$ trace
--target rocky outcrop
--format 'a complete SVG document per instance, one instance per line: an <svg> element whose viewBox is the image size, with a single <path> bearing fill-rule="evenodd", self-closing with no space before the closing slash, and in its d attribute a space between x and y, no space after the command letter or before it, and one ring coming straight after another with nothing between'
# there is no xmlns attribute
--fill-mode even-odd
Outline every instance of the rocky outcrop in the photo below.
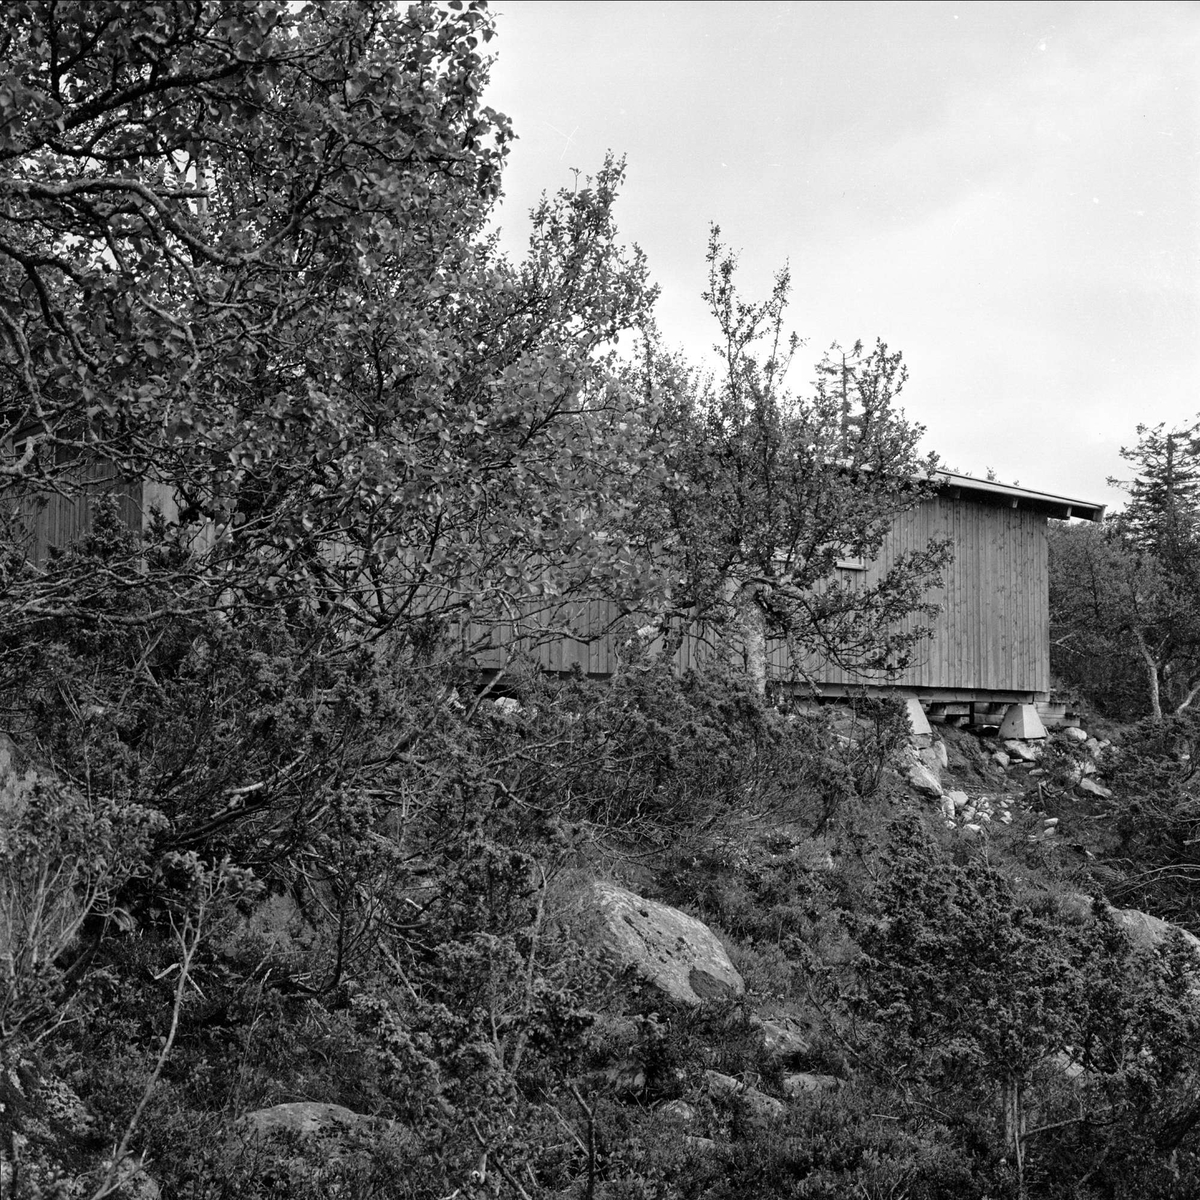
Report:
<svg viewBox="0 0 1200 1200"><path fill-rule="evenodd" d="M935 773L922 763L918 762L908 764L906 772L907 779L911 787L921 794L934 798L940 798L942 794L942 787Z"/></svg>
<svg viewBox="0 0 1200 1200"><path fill-rule="evenodd" d="M225 1146L227 1165L234 1177L248 1169L254 1179L286 1192L288 1181L302 1179L324 1196L350 1195L349 1180L371 1177L375 1169L375 1155L382 1140L395 1139L395 1148L405 1145L411 1134L382 1119L363 1115L338 1104L314 1101L295 1101L251 1111L239 1117Z"/></svg>
<svg viewBox="0 0 1200 1200"><path fill-rule="evenodd" d="M767 1019L760 1019L757 1024L763 1039L763 1049L766 1055L774 1060L785 1063L806 1057L812 1049L807 1038L797 1031L778 1021Z"/></svg>
<svg viewBox="0 0 1200 1200"><path fill-rule="evenodd" d="M647 899L614 884L599 882L592 884L576 923L576 932L585 945L592 945L619 970L631 970L640 978L677 1001L696 1005L706 1000L738 998L745 993L744 983L715 934L704 923L670 906Z"/></svg>
<svg viewBox="0 0 1200 1200"><path fill-rule="evenodd" d="M973 834L979 834L995 820L1004 825L1011 824L1013 819L1012 800L1005 796L992 797L987 795L979 795L973 798L958 789L947 793L942 799L941 810L946 828L959 828Z"/></svg>
<svg viewBox="0 0 1200 1200"><path fill-rule="evenodd" d="M794 1097L817 1094L834 1091L841 1087L842 1081L836 1076L803 1072L785 1075L782 1085L785 1096Z"/></svg>
<svg viewBox="0 0 1200 1200"><path fill-rule="evenodd" d="M901 772L912 789L922 795L938 799L943 795L942 773L949 765L948 752L944 741L938 739L927 745L921 745L911 741L900 764Z"/></svg>
<svg viewBox="0 0 1200 1200"><path fill-rule="evenodd" d="M1181 935L1184 941L1197 955L1200 966L1200 938L1176 925L1139 910L1110 908L1108 913L1138 948L1153 949L1164 943L1174 934Z"/></svg>
<svg viewBox="0 0 1200 1200"><path fill-rule="evenodd" d="M736 1103L741 1105L746 1116L753 1125L765 1126L782 1118L786 1111L786 1105L781 1101L745 1084L737 1078L707 1069L704 1073L706 1091L715 1101L728 1104Z"/></svg>
<svg viewBox="0 0 1200 1200"><path fill-rule="evenodd" d="M307 1101L279 1104L247 1113L238 1119L235 1128L240 1135L248 1139L264 1139L282 1135L310 1136L327 1132L346 1131L371 1123L370 1119L337 1104Z"/></svg>
<svg viewBox="0 0 1200 1200"><path fill-rule="evenodd" d="M1011 738L1003 742L1004 751L1011 761L1016 760L1031 764L1037 763L1042 756L1041 747L1034 747L1022 740Z"/></svg>

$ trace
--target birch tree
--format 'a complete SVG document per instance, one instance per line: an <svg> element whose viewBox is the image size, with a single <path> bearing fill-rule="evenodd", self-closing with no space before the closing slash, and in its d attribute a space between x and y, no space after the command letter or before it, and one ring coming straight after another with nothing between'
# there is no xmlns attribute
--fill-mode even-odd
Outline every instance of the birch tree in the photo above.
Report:
<svg viewBox="0 0 1200 1200"><path fill-rule="evenodd" d="M924 597L947 560L948 547L934 542L899 559L870 587L838 578L838 561L874 559L896 514L922 501L933 462L916 453L922 428L909 422L897 405L907 374L901 355L882 344L831 349L821 360L809 395L792 393L785 380L801 342L783 325L791 282L787 270L778 273L768 299L756 304L743 298L735 283L737 261L712 230L707 255L710 283L704 296L720 330L717 377L708 379L664 355L649 355L646 377L661 397L667 474L642 528L671 558L672 592L665 614L680 637L685 622L706 625L739 654L760 693L767 685L767 639L785 638L797 663L812 656L844 667L885 676L903 668L925 631L920 620L900 633L903 618L933 614Z"/></svg>

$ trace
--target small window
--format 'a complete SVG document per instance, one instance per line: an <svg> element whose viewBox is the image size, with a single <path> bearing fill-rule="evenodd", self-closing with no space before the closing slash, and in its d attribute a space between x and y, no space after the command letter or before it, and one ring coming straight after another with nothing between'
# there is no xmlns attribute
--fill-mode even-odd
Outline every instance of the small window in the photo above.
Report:
<svg viewBox="0 0 1200 1200"><path fill-rule="evenodd" d="M836 567L841 570L858 571L865 571L867 565L863 556L844 556L838 558L835 563Z"/></svg>

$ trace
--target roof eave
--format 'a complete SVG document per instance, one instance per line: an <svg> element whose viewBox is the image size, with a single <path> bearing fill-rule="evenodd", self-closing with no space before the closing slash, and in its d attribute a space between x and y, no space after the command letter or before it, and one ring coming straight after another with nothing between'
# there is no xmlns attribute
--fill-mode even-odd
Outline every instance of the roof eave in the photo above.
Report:
<svg viewBox="0 0 1200 1200"><path fill-rule="evenodd" d="M960 493L972 493L1000 502L1008 502L1011 507L1025 509L1063 520L1074 518L1097 522L1103 519L1106 505L975 478L944 470L936 470L931 477L940 488Z"/></svg>

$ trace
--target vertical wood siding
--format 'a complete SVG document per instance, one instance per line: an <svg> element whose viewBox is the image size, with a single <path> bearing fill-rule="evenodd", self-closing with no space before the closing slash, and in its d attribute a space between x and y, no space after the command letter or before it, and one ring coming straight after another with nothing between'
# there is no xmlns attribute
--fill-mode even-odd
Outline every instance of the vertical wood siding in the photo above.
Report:
<svg viewBox="0 0 1200 1200"><path fill-rule="evenodd" d="M925 597L941 607L937 616L921 622L932 626L933 636L916 646L910 666L894 679L848 672L824 662L805 662L798 673L784 644L777 642L768 647L771 676L782 681L807 676L819 685L834 688L881 682L900 688L1043 693L1049 691L1048 558L1045 517L1024 509L943 494L898 517L876 560L864 572L840 571L841 580L871 586L901 555L923 549L931 539L951 538L954 557L940 585ZM558 639L539 646L536 636L510 641L498 630L477 660L482 667L498 668L508 662L513 649L523 650L546 669L564 671L576 664L589 674L606 675L616 668L621 643L632 631L587 640L586 631L598 632L616 621L617 609L605 601L594 601L576 614L584 636L576 640ZM697 667L720 649L705 629L693 628L674 657L678 670ZM903 627L911 629L919 620L910 617Z"/></svg>
<svg viewBox="0 0 1200 1200"><path fill-rule="evenodd" d="M1045 517L1027 510L972 500L956 500L944 494L899 517L876 560L864 574L864 584L873 584L900 555L922 548L932 538L951 538L954 557L944 574L942 587L929 591L927 599L940 605L941 612L929 622L934 635L916 648L912 664L891 683L898 687L1040 692L1049 690L1048 559ZM824 684L851 686L865 679L828 665L812 664L813 678Z"/></svg>
<svg viewBox="0 0 1200 1200"><path fill-rule="evenodd" d="M142 487L140 483L121 480L113 464L100 461L92 461L80 466L67 495L52 494L26 511L21 522L28 538L28 552L35 562L45 562L51 548L64 549L90 530L94 504L103 496L110 495L116 498L119 518L131 529L142 529Z"/></svg>
<svg viewBox="0 0 1200 1200"><path fill-rule="evenodd" d="M1049 690L1048 580L1046 518L1026 510L975 501L960 501L944 494L898 519L877 560L866 570L864 583L872 584L901 554L922 548L930 538L951 538L954 557L944 574L942 587L931 590L926 599L940 605L940 614L928 621L934 635L917 646L912 664L892 682L898 687L1038 692ZM824 684L852 686L863 678L827 665L813 664L813 677ZM910 629L918 622L911 617L905 625Z"/></svg>
<svg viewBox="0 0 1200 1200"><path fill-rule="evenodd" d="M155 479L134 480L122 479L112 464L102 461L92 461L80 469L64 486L70 489L67 495L52 494L43 501L23 501L18 510L18 523L23 532L27 552L34 562L45 563L51 548L64 549L84 535L90 529L95 503L103 496L111 495L116 499L119 518L132 530L142 530L147 527L153 508L158 508L169 521L177 520L179 511L174 490L170 485ZM193 529L190 545L194 552L202 552L216 544L216 532L210 523Z"/></svg>
<svg viewBox="0 0 1200 1200"><path fill-rule="evenodd" d="M770 673L782 681L807 675L817 684L835 688L875 682L905 688L1046 693L1049 688L1048 553L1045 517L1027 510L943 494L898 517L877 558L864 572L841 571L840 582L870 586L903 554L922 549L932 539L951 538L954 557L939 586L926 595L941 611L931 621L933 636L916 647L910 667L893 680L848 672L823 662L804 662L799 673L782 642L769 646ZM545 669L561 672L577 667L590 675L611 674L633 629L620 623L614 603L596 599L574 601L560 613L531 612L525 620L465 631L465 640L477 645L476 663L485 668L501 667L517 652L527 653ZM44 562L50 547L66 547L89 529L94 500L105 494L115 494L122 519L135 529L142 528L150 503L159 502L170 517L170 496L161 485L122 482L110 464L96 463L81 467L80 496L54 496L26 518L34 558ZM697 667L722 650L708 629L693 627L674 656L677 669Z"/></svg>

